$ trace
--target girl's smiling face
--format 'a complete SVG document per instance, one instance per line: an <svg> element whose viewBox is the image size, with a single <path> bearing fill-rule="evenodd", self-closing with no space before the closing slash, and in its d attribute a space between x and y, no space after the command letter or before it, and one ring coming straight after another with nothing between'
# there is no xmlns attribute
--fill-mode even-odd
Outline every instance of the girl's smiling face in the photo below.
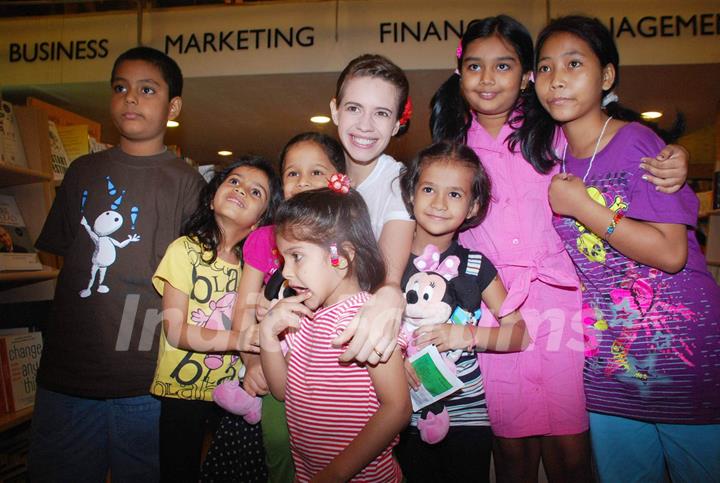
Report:
<svg viewBox="0 0 720 483"><path fill-rule="evenodd" d="M329 179L337 170L324 151L317 143L310 141L301 141L291 147L285 155L282 177L284 199L288 199L298 193L304 191L326 187Z"/></svg>
<svg viewBox="0 0 720 483"><path fill-rule="evenodd" d="M521 90L526 87L528 81L529 73L522 74L522 65L517 53L510 44L497 35L476 39L467 45L463 54L460 84L462 94L472 110L478 115L478 121L482 124L484 118L491 118L503 117L503 123L514 109Z"/></svg>
<svg viewBox="0 0 720 483"><path fill-rule="evenodd" d="M267 208L270 190L268 177L263 171L249 166L240 166L232 171L219 186L214 196L210 206L220 227L227 223L231 223L243 228L249 228L256 224Z"/></svg>
<svg viewBox="0 0 720 483"><path fill-rule="evenodd" d="M363 76L349 78L344 84L339 99L333 99L330 104L332 118L338 129L339 139L350 161L365 165L376 161L386 148L392 137L398 132L400 115L398 111L399 95L398 89L391 83L385 80L372 77Z"/></svg>
<svg viewBox="0 0 720 483"><path fill-rule="evenodd" d="M473 172L470 168L452 160L438 160L430 162L422 168L412 200L414 216L417 222L416 231L416 237L420 236L429 243L436 238L448 238L448 242L466 219L476 214L478 210L477 202L473 202L471 181L473 177Z"/></svg>
<svg viewBox="0 0 720 483"><path fill-rule="evenodd" d="M538 99L542 105L556 121L563 123L571 122L583 118L588 114L599 115L603 91L612 87L615 72L613 65L601 66L598 58L586 42L573 34L565 32L559 32L551 35L543 44L539 53L535 86Z"/></svg>

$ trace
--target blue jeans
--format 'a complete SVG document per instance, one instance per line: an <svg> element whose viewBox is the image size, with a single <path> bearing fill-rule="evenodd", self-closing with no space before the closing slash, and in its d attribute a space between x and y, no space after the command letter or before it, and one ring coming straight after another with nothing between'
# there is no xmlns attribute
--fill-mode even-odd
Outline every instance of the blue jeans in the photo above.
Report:
<svg viewBox="0 0 720 483"><path fill-rule="evenodd" d="M105 399L89 399L71 396L38 388L32 423L32 436L28 458L29 481L41 483L47 482L104 483L110 470L113 483L136 482L159 482L159 425L160 403L151 396Z"/></svg>
<svg viewBox="0 0 720 483"><path fill-rule="evenodd" d="M673 483L693 483L697 482L710 483L720 482L720 424L708 424L704 425L655 423L590 412L590 435L599 478L602 483L617 482L631 483L664 482L666 467Z"/></svg>

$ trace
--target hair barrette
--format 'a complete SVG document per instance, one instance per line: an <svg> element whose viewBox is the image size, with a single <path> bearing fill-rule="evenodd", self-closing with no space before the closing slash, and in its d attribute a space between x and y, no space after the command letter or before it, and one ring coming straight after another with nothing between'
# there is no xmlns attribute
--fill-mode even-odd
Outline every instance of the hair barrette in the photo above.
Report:
<svg viewBox="0 0 720 483"><path fill-rule="evenodd" d="M349 177L345 174L341 173L334 173L330 178L328 182L328 188L337 193L342 194L347 194L350 189L350 181Z"/></svg>
<svg viewBox="0 0 720 483"><path fill-rule="evenodd" d="M331 243L329 247L330 253L330 258L331 264L334 268L339 266L339 256L338 252L337 245L336 243Z"/></svg>
<svg viewBox="0 0 720 483"><path fill-rule="evenodd" d="M462 38L460 38L459 41L458 45L456 49L456 55L457 59L461 59L462 57L463 52L462 43Z"/></svg>
<svg viewBox="0 0 720 483"><path fill-rule="evenodd" d="M602 108L606 108L609 104L615 102L619 102L619 98L615 92L613 91L609 91L603 98L601 104Z"/></svg>
<svg viewBox="0 0 720 483"><path fill-rule="evenodd" d="M402 115L399 120L400 125L403 126L407 125L412 115L413 111L413 107L412 102L410 96L408 96L404 108Z"/></svg>

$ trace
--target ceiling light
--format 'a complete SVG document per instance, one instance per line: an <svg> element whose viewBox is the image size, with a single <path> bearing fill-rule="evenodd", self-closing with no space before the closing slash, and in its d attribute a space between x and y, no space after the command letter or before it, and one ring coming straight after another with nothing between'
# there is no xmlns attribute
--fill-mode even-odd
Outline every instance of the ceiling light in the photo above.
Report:
<svg viewBox="0 0 720 483"><path fill-rule="evenodd" d="M225 150L222 150L218 151L218 154L222 156L229 156L233 154L232 151Z"/></svg>
<svg viewBox="0 0 720 483"><path fill-rule="evenodd" d="M310 121L317 124L324 124L329 123L331 119L329 117L322 115L317 115L310 118Z"/></svg>
<svg viewBox="0 0 720 483"><path fill-rule="evenodd" d="M179 122L172 120L170 120L166 122L167 127L172 128L177 127L179 126Z"/></svg>
<svg viewBox="0 0 720 483"><path fill-rule="evenodd" d="M660 118L663 114L662 112L654 111L647 111L642 113L641 112L641 117L646 120L652 120Z"/></svg>

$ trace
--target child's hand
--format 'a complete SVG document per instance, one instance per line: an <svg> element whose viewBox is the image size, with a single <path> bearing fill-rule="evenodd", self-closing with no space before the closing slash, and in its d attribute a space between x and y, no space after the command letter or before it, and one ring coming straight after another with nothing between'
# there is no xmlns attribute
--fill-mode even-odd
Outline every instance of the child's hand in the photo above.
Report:
<svg viewBox="0 0 720 483"><path fill-rule="evenodd" d="M575 215L580 207L585 203L592 200L587 193L585 185L581 179L573 175L565 173L559 173L553 177L550 186L548 195L551 206L553 210L556 214L578 218Z"/></svg>
<svg viewBox="0 0 720 483"><path fill-rule="evenodd" d="M239 331L239 335L237 339L237 345L235 350L242 352L259 353L259 324L253 324L253 325L243 330Z"/></svg>
<svg viewBox="0 0 720 483"><path fill-rule="evenodd" d="M404 359L404 367L407 380L408 384L412 390L417 390L420 385L419 377L418 379L416 372L414 368L408 359Z"/></svg>
<svg viewBox="0 0 720 483"><path fill-rule="evenodd" d="M272 302L265 298L263 293L258 294L255 311L256 318L258 321L262 321L266 315L270 307Z"/></svg>
<svg viewBox="0 0 720 483"><path fill-rule="evenodd" d="M279 335L289 328L299 328L300 319L304 316L312 318L313 312L302 303L312 295L310 291L306 291L297 295L280 300L273 301L272 305L260 325L260 344L262 349L270 351L276 350L280 350Z"/></svg>
<svg viewBox="0 0 720 483"><path fill-rule="evenodd" d="M473 335L469 326L447 323L443 323L423 326L415 330L415 344L419 350L431 344L436 346L439 352L442 352L459 349L464 349L473 344Z"/></svg>
<svg viewBox="0 0 720 483"><path fill-rule="evenodd" d="M258 396L267 394L269 389L262 369L260 358L254 357L247 360L246 365L246 371L243 380L243 388L250 396Z"/></svg>
<svg viewBox="0 0 720 483"><path fill-rule="evenodd" d="M667 145L662 150L655 158L642 157L640 167L649 173L642 177L656 186L656 190L667 193L673 193L679 190L684 184L687 179L689 158L689 153L684 147L677 145Z"/></svg>

